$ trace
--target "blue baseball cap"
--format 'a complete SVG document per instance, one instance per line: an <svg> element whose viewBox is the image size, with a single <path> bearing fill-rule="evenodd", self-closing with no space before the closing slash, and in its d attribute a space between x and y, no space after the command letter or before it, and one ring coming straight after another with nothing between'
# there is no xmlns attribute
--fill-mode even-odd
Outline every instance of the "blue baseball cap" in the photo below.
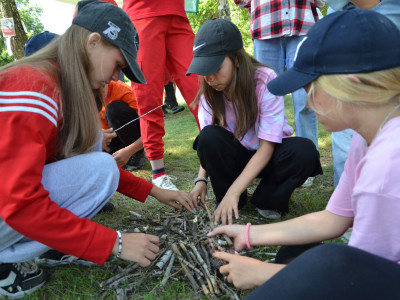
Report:
<svg viewBox="0 0 400 300"><path fill-rule="evenodd" d="M56 37L59 36L56 34L48 31L44 31L33 36L28 40L24 46L24 52L25 56L28 56L41 49L48 44Z"/></svg>
<svg viewBox="0 0 400 300"><path fill-rule="evenodd" d="M269 82L267 86L271 93L277 95L284 95L295 91L305 86L322 75L335 74L342 74L365 73L394 68L400 66L400 32L394 24L388 18L381 14L373 11L355 8L349 9L333 13L323 18L314 25L298 46L293 67Z"/></svg>

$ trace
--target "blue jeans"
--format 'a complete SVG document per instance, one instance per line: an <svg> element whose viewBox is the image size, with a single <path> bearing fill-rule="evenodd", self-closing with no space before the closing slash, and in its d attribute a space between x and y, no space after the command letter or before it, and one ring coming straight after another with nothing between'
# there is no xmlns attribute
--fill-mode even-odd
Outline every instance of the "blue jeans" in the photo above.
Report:
<svg viewBox="0 0 400 300"><path fill-rule="evenodd" d="M344 165L347 159L351 141L354 131L351 129L347 129L339 132L332 132L332 152L333 158L334 180L334 186L337 186L342 173L344 169Z"/></svg>
<svg viewBox="0 0 400 300"><path fill-rule="evenodd" d="M95 148L93 153L83 154L64 159L45 165L43 171L42 183L44 187L49 192L50 198L61 207L69 210L79 217L84 217L91 218L100 211L100 210L114 194L118 186L119 180L119 173L114 157L101 151L101 140ZM0 263L23 262L34 258L44 253L51 248L43 244L25 237L11 228L0 217Z"/></svg>
<svg viewBox="0 0 400 300"><path fill-rule="evenodd" d="M270 39L258 40L254 40L254 55L257 60L275 70L279 75L285 71L285 67L289 68L293 67L296 50L299 43L303 37L295 36L290 37L285 37ZM311 110L306 107L307 99L307 94L303 88L292 93L292 98L294 111L296 136L303 137L310 139L318 150L318 124L316 116L313 110Z"/></svg>

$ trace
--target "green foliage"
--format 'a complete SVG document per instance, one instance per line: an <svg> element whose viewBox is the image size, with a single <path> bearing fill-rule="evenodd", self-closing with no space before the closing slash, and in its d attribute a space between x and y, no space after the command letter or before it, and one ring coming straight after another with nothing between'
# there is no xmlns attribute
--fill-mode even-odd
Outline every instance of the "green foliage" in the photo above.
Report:
<svg viewBox="0 0 400 300"><path fill-rule="evenodd" d="M14 61L14 56L9 56L6 48L5 41L4 42L4 46L3 44L0 48L1 53L0 54L0 66L6 65L7 64L13 61Z"/></svg>
<svg viewBox="0 0 400 300"><path fill-rule="evenodd" d="M21 19L25 25L27 32L28 38L34 35L34 34L42 32L44 28L40 21L40 17L43 11L40 7L32 3L27 0L15 0ZM9 56L6 47L5 38L4 43L0 45L0 67L14 61L14 56Z"/></svg>
<svg viewBox="0 0 400 300"><path fill-rule="evenodd" d="M38 33L42 32L44 28L41 22L40 21L41 14L43 13L43 9L40 7L34 4L32 4L32 1L24 0L16 0L17 7L22 21L24 22L27 31L28 37L29 37L37 33Z"/></svg>
<svg viewBox="0 0 400 300"><path fill-rule="evenodd" d="M235 4L233 0L228 0L230 9L231 17L231 21L236 24L241 32L243 39L244 47L249 54L253 54L253 46L250 34L250 15L247 10L239 7ZM196 14L189 13L188 16L189 20L194 32L196 33L202 24L214 17L218 17L217 0L203 0L199 2L199 12Z"/></svg>
<svg viewBox="0 0 400 300"><path fill-rule="evenodd" d="M218 13L217 5L217 1L215 0L206 0L202 1L199 1L199 10L197 14L189 13L187 15L192 28L193 28L194 33L198 33L197 32L201 25L214 17L217 17Z"/></svg>

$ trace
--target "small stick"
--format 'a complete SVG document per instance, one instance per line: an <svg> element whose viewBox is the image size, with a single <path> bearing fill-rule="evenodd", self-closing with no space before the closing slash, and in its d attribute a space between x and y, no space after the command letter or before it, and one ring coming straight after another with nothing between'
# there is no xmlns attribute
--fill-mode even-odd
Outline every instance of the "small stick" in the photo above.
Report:
<svg viewBox="0 0 400 300"><path fill-rule="evenodd" d="M107 286L108 289L115 288L117 288L120 284L120 283L124 281L129 282L130 282L132 278L137 277L142 275L139 273L135 273L133 274L129 274L115 281Z"/></svg>
<svg viewBox="0 0 400 300"><path fill-rule="evenodd" d="M175 259L175 253L172 253L172 255L167 268L165 273L164 274L162 281L160 285L163 286L167 283L168 279L172 269Z"/></svg>
<svg viewBox="0 0 400 300"><path fill-rule="evenodd" d="M192 229L193 238L196 242L197 238L197 233L198 217L196 214L196 216L193 220L193 231Z"/></svg>
<svg viewBox="0 0 400 300"><path fill-rule="evenodd" d="M211 226L212 231L215 227L215 226L212 220L212 216L208 207L207 202L205 202L203 206L204 206L207 212L207 216L208 214L209 221L211 225Z"/></svg>
<svg viewBox="0 0 400 300"><path fill-rule="evenodd" d="M200 288L196 282L192 274L188 269L183 262L180 261L180 263L191 285L195 292L198 293L198 291ZM172 244L171 246L175 254L179 257L179 256L182 257L181 252L180 254L178 247L175 245L177 244Z"/></svg>
<svg viewBox="0 0 400 300"><path fill-rule="evenodd" d="M112 284L115 281L122 278L129 273L139 267L140 266L136 263L131 263L133 264L128 265L122 272L100 283L100 287L105 288L105 286Z"/></svg>
<svg viewBox="0 0 400 300"><path fill-rule="evenodd" d="M204 295L209 297L210 295L210 293L202 278L196 273L196 280L199 282L202 289Z"/></svg>
<svg viewBox="0 0 400 300"><path fill-rule="evenodd" d="M202 251L207 265L210 270L211 270L211 266L209 257L208 253L203 244L203 243L200 242L200 248Z"/></svg>
<svg viewBox="0 0 400 300"><path fill-rule="evenodd" d="M217 280L216 282L215 280L213 287L216 294L219 295L220 293L218 286ZM217 278L217 274L215 270L214 274L215 278Z"/></svg>
<svg viewBox="0 0 400 300"><path fill-rule="evenodd" d="M221 281L220 287L223 292L227 295L228 295L232 296L229 298L233 299L232 298L236 300L240 300L240 299L237 294L228 287L223 283Z"/></svg>
<svg viewBox="0 0 400 300"><path fill-rule="evenodd" d="M186 260L181 256L177 256L177 259L181 262L183 263L188 267L194 271L198 274L202 276L204 276L204 274L197 268L192 264Z"/></svg>
<svg viewBox="0 0 400 300"><path fill-rule="evenodd" d="M201 266L204 270L206 274L206 278L207 276L211 281L212 285L214 284L215 280L215 279L210 273L208 268L206 264L195 247L191 242L189 245L189 246L195 255ZM211 292L211 289L210 290Z"/></svg>
<svg viewBox="0 0 400 300"><path fill-rule="evenodd" d="M181 206L178 212L175 217L178 218L182 212L183 210L183 206Z"/></svg>
<svg viewBox="0 0 400 300"><path fill-rule="evenodd" d="M211 293L214 294L213 284L212 284L210 280L206 275L206 280Z"/></svg>
<svg viewBox="0 0 400 300"><path fill-rule="evenodd" d="M163 106L165 105L163 104L159 106L158 106L155 108L142 115L141 116L130 121L118 128L113 131L116 132L120 130L131 123L136 121L150 113Z"/></svg>
<svg viewBox="0 0 400 300"><path fill-rule="evenodd" d="M186 259L189 260L187 261L192 263L196 260L192 260L192 259L189 252L184 244L185 243L179 242L179 245L180 247L183 251L186 257Z"/></svg>
<svg viewBox="0 0 400 300"><path fill-rule="evenodd" d="M157 263L156 265L159 269L163 269L164 265L169 261L173 253L174 252L170 249L165 252L165 253L160 259Z"/></svg>

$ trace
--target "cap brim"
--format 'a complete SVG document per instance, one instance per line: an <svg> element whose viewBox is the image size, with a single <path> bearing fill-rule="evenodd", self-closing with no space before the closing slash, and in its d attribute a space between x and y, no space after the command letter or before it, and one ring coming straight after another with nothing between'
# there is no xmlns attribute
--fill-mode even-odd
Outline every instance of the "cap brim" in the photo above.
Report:
<svg viewBox="0 0 400 300"><path fill-rule="evenodd" d="M222 64L226 56L225 54L223 55L215 56L199 57L194 57L190 65L186 74L187 76L191 74L197 74L203 76L208 76L213 74L216 73Z"/></svg>
<svg viewBox="0 0 400 300"><path fill-rule="evenodd" d="M125 75L132 81L136 83L140 83L145 84L147 83L143 74L137 62L136 57L135 57L131 55L123 49L120 49L124 57L127 62L128 66L123 69L122 70Z"/></svg>
<svg viewBox="0 0 400 300"><path fill-rule="evenodd" d="M304 87L320 76L316 74L309 74L303 73L298 71L292 68L270 81L267 85L268 89L271 93L275 95L282 96L293 92L299 89Z"/></svg>

